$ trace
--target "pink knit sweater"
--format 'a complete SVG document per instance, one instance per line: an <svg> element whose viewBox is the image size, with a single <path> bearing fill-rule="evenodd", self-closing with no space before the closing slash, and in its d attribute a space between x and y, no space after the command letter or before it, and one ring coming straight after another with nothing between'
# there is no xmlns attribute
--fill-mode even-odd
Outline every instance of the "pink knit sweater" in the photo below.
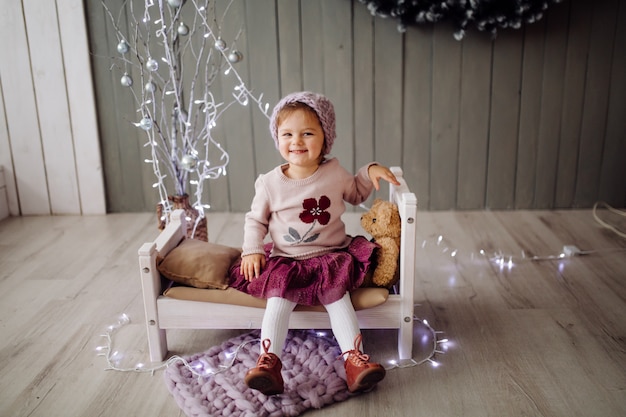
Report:
<svg viewBox="0 0 626 417"><path fill-rule="evenodd" d="M274 245L271 256L281 256L302 259L313 257L347 246L352 238L346 235L345 226L341 218L345 210L345 202L355 205L359 204L369 197L373 189L373 184L368 176L368 169L373 163L362 167L355 176L346 171L339 163L337 159L333 158L322 163L317 171L306 179L296 180L288 178L283 172L287 165L281 165L266 174L260 175L255 184L255 194L250 211L246 214L242 256L258 253L264 255L263 242L268 232Z"/></svg>

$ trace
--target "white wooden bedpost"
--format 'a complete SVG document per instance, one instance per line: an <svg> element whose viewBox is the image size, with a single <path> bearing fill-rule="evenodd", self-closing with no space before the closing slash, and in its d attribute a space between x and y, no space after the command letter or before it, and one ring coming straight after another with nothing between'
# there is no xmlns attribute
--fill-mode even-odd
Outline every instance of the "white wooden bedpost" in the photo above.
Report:
<svg viewBox="0 0 626 417"><path fill-rule="evenodd" d="M156 256L153 256L156 251L156 243L144 243L139 250L139 264L142 287L143 298L149 350L150 354L150 360L154 362L162 361L167 352L166 330L160 329L158 317L157 302L161 287L160 276L156 267Z"/></svg>
<svg viewBox="0 0 626 417"><path fill-rule="evenodd" d="M186 229L186 222L183 210L176 210L170 214L170 222L153 243L144 243L139 250L139 264L142 287L147 332L150 356L151 361L155 362L164 360L168 350L167 345L166 330L161 328L158 314L157 301L162 291L160 274L156 266L156 252L167 253L175 247L184 237L183 233Z"/></svg>
<svg viewBox="0 0 626 417"><path fill-rule="evenodd" d="M402 184L398 187L390 184L390 200L395 202L398 206L401 222L400 278L399 283L401 297L400 318L401 322L398 331L398 350L400 361L412 360L414 305L414 289L416 266L416 227L417 199L414 193L410 192L404 179L402 169L398 167L392 167L391 169Z"/></svg>

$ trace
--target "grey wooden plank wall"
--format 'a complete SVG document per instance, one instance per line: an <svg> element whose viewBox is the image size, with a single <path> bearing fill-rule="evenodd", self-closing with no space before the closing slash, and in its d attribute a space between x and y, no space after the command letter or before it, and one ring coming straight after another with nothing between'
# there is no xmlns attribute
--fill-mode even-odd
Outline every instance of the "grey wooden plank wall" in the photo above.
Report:
<svg viewBox="0 0 626 417"><path fill-rule="evenodd" d="M417 193L421 210L474 209L537 209L590 207L599 199L621 208L626 202L626 0L571 0L552 6L541 21L518 30L500 31L496 39L478 31L469 31L463 41L455 41L452 28L445 23L410 28L404 33L397 32L395 20L371 16L366 7L355 0L234 0L223 26L223 38L234 38L243 27L237 46L245 56L238 68L245 81L273 105L284 94L304 88L324 93L336 103L338 139L333 152L350 171L371 160L403 167L407 179ZM152 187L154 180L150 167L145 164L142 132L130 124L136 108L119 84L119 72L111 71L108 56L114 56L117 42L98 0L90 0L87 7L107 190L109 212L152 210L158 198ZM205 197L215 211L247 211L252 197L254 178L281 162L269 135L267 118L256 108L238 107L227 112L218 128L218 137L231 156L228 175L210 183ZM230 94L232 86L227 78L215 83L215 94ZM217 0L222 9L227 1Z"/></svg>

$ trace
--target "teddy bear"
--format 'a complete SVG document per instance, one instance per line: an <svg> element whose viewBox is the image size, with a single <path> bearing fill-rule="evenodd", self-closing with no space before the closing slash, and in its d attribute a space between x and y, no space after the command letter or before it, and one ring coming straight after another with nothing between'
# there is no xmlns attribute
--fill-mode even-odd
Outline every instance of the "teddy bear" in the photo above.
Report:
<svg viewBox="0 0 626 417"><path fill-rule="evenodd" d="M373 286L390 288L399 280L398 261L400 249L401 221L397 205L389 201L379 199L375 199L371 208L361 218L361 225L364 230L372 236L372 240L381 247L376 251L375 268L371 277L366 277L366 281L363 286Z"/></svg>

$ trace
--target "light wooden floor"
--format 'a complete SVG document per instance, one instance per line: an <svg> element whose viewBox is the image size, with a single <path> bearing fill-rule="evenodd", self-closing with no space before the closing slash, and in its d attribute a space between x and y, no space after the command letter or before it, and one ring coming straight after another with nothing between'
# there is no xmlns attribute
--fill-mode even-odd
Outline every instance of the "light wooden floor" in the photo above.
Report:
<svg viewBox="0 0 626 417"><path fill-rule="evenodd" d="M428 364L390 371L376 391L306 415L343 416L626 416L626 251L626 240L602 228L586 211L452 212L419 213L417 316L425 318L450 341L437 369ZM166 389L161 372L147 373L105 371L106 362L96 351L106 341L99 336L125 312L132 322L114 335L114 349L119 352L120 366L132 366L147 359L136 251L142 243L157 235L154 215L148 213L82 217L43 217L11 218L0 222L0 416L183 416ZM169 333L170 347L178 354L201 352L238 332L234 331L177 331ZM241 239L242 214L215 214L210 217L211 239L237 246ZM368 330L372 357L382 361L393 357L393 333ZM558 255L567 244L599 252L567 259L531 262L521 257ZM358 215L349 215L351 233L358 233ZM626 222L602 212L602 216L626 229ZM501 265L487 259L499 252L506 261Z"/></svg>

